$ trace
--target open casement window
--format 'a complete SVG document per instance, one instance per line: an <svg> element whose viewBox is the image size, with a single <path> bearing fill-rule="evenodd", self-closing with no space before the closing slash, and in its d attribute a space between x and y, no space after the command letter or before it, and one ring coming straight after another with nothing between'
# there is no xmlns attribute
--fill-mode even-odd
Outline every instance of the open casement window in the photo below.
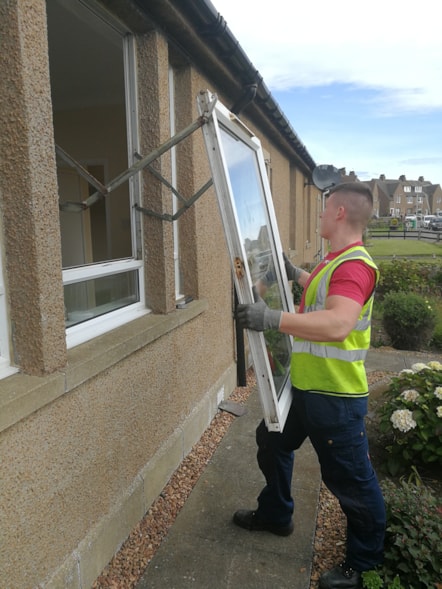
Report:
<svg viewBox="0 0 442 589"><path fill-rule="evenodd" d="M141 285L143 281L139 224L134 208L139 199L138 175L133 176L112 192L81 210L81 205L103 185L133 164L138 150L134 39L121 23L113 20L107 13L101 13L96 3L73 0L47 0L49 58L55 142L57 146L57 171L60 205L60 219L65 309L68 348L132 319L145 310ZM70 159L81 165L86 174L70 163Z"/></svg>
<svg viewBox="0 0 442 589"><path fill-rule="evenodd" d="M282 250L260 141L241 121L218 102L216 96L204 91L198 97L200 114L213 112L203 131L222 218L239 303L254 303L253 287L271 308L294 312L293 302L286 276L282 255ZM282 431L291 402L290 364L292 345L292 340L290 336L271 330L261 333L249 330L248 338L266 425L270 431Z"/></svg>

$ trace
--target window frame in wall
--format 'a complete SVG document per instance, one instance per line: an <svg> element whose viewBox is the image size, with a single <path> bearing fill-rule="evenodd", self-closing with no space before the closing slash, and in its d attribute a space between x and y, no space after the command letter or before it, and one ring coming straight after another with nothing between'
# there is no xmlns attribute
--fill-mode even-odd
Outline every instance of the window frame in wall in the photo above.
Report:
<svg viewBox="0 0 442 589"><path fill-rule="evenodd" d="M149 312L146 307L144 283L141 225L140 216L134 205L140 203L140 173L129 177L124 186L124 205L117 204L120 194L116 191L111 195L113 207L125 206L124 218L118 219L118 211L109 222L110 196L100 197L103 209L101 223L106 230L102 242L106 253L96 258L83 254L83 259L66 264L66 255L62 272L65 295L66 343L69 348L94 338ZM122 118L120 125L121 137L125 138L125 146L120 140L119 149L128 153L124 165L127 169L135 163L139 151L138 128L136 58L134 35L120 22L94 2L58 0L59 7L73 14L72 22L79 26L95 26L112 48L116 56L120 47L118 71L123 70L119 81ZM123 254L114 252L109 236L112 221L113 240L115 245L119 226L124 228L126 244ZM87 210L71 213L73 222L82 227L89 222L87 216L98 209L96 201ZM88 179L80 178L84 188L78 190L82 205L87 204L96 189ZM103 155L103 178L99 180L108 187L113 180L107 171L107 153ZM75 234L71 240L74 247L82 241L91 241L92 232L82 229L82 235L87 235L88 239ZM107 107L104 91L102 97L94 106L99 113L104 112ZM95 164L88 155L77 162L87 170L89 164ZM82 222L75 221L75 215L82 215ZM62 228L69 227L69 218ZM82 196L85 185L88 192ZM85 36L80 34L79 39L85 40ZM86 242L82 249L88 250Z"/></svg>

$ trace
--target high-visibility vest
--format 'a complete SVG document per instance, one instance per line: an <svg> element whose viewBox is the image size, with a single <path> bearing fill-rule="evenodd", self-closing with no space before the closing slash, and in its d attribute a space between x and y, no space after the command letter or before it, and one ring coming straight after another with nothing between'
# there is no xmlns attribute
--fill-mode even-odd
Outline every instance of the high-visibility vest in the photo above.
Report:
<svg viewBox="0 0 442 589"><path fill-rule="evenodd" d="M370 345L371 317L374 295L374 291L363 306L356 325L343 342L312 342L298 337L294 338L293 351L291 359L291 381L293 386L302 390L308 390L336 396L359 397L368 396L368 386L364 362ZM355 246L345 251L327 264L312 279L305 293L305 303L304 312L310 312L324 309L331 277L338 266L348 260L361 260L376 271L376 284L379 278L378 269L367 251L361 246Z"/></svg>

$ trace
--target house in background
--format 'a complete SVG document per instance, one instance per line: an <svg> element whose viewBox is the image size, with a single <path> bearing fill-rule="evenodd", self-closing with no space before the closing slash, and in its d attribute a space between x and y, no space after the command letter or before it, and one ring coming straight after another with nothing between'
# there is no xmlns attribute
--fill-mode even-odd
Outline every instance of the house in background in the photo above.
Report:
<svg viewBox="0 0 442 589"><path fill-rule="evenodd" d="M430 206L430 213L435 215L442 216L442 187L438 184L432 184L425 186L424 190L427 196Z"/></svg>
<svg viewBox="0 0 442 589"><path fill-rule="evenodd" d="M387 179L383 174L377 179L373 179L368 182L372 190L375 202L379 202L379 211L378 216L389 216L402 218L408 215L417 215L436 214L442 210L442 190L440 185L425 181L423 176L420 176L418 180L407 180L405 175L401 175L398 180L392 179Z"/></svg>
<svg viewBox="0 0 442 589"><path fill-rule="evenodd" d="M373 192L373 207L374 215L378 217L390 216L399 218L411 215L442 214L442 189L440 184L433 184L420 176L418 180L407 180L406 176L402 175L397 179L388 179L382 173L378 179L374 178L368 181L364 180ZM340 168L342 182L360 181L354 170L347 173L345 168Z"/></svg>
<svg viewBox="0 0 442 589"><path fill-rule="evenodd" d="M148 2L140 0L13 0L0 3L0 212L0 383L1 527L0 586L10 589L43 588L77 589L90 587L211 421L219 404L237 385L237 346L232 316L233 286L223 229L213 188L206 191L173 223L169 217L210 181L210 171L201 130L197 127L134 175L125 173L198 121L197 94L209 88L262 140L282 245L296 264L312 263L322 246L317 227L323 197L310 182L315 163L226 24L209 0Z"/></svg>

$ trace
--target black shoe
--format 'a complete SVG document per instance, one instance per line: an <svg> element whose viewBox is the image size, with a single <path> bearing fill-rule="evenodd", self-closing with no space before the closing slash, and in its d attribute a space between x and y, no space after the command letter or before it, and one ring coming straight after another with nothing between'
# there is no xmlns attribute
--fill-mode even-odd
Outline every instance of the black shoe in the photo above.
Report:
<svg viewBox="0 0 442 589"><path fill-rule="evenodd" d="M344 562L321 576L319 580L319 589L359 589L362 587L361 580L361 574L353 569Z"/></svg>
<svg viewBox="0 0 442 589"><path fill-rule="evenodd" d="M240 527L252 531L267 531L280 536L287 536L293 533L294 527L292 519L289 524L285 525L263 522L265 521L260 520L256 512L251 510L238 510L233 517L233 522Z"/></svg>

